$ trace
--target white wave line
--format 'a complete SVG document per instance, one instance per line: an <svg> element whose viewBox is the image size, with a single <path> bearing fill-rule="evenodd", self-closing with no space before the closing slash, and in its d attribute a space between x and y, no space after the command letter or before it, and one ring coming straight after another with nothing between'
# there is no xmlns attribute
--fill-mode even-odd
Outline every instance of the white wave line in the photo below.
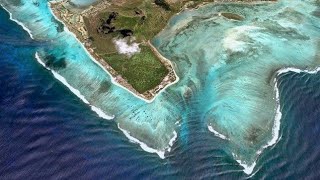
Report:
<svg viewBox="0 0 320 180"><path fill-rule="evenodd" d="M294 67L286 67L280 69L276 72L276 76L274 79L274 90L276 94L276 101L277 105L276 110L274 121L274 124L272 128L272 136L271 140L267 142L267 144L263 146L260 150L257 151L258 158L266 148L276 145L280 140L282 138L279 138L281 125L282 114L281 109L280 98L280 94L278 86L277 77L282 74L289 72L302 73L314 74L319 72L320 71L320 67L317 67L313 69L301 69ZM245 164L247 163L240 161L234 153L233 155L234 157L237 162L244 168L244 172L249 175L251 174L256 164L256 163L257 158L251 165Z"/></svg>
<svg viewBox="0 0 320 180"><path fill-rule="evenodd" d="M168 147L167 147L163 150L159 150L149 147L149 146L138 139L132 136L129 131L126 130L121 128L119 123L118 122L118 127L131 142L134 143L139 144L142 149L147 152L152 153L156 153L161 159L165 159L165 152L170 152L171 150L171 148L177 137L177 134L175 130L173 133L173 138L170 139Z"/></svg>
<svg viewBox="0 0 320 180"><path fill-rule="evenodd" d="M154 149L148 146L144 143L136 138L132 136L131 136L130 132L125 130L120 127L119 123L118 122L118 127L130 141L134 143L139 144L141 148L145 151L150 153L154 153L158 154L158 156L162 159L163 159L165 158L164 153L165 155L165 151L162 151Z"/></svg>
<svg viewBox="0 0 320 180"><path fill-rule="evenodd" d="M64 77L59 74L53 70L47 67L42 61L38 53L39 52L36 52L35 57L39 63L40 64L48 70L51 71L55 78L65 85L66 87L78 97L85 103L89 105L93 111L97 113L99 117L109 120L113 119L115 117L106 114L100 109L90 104L88 100L82 95L78 89L76 89L69 84Z"/></svg>
<svg viewBox="0 0 320 180"><path fill-rule="evenodd" d="M0 3L0 5L3 9L9 13L10 20L13 21L22 27L29 35L31 39L35 39L34 38L33 34L32 34L30 29L29 29L21 22L13 18L13 16L11 12L7 9L6 9L4 5Z"/></svg>
<svg viewBox="0 0 320 180"><path fill-rule="evenodd" d="M76 35L69 30L67 25L56 16L53 12L50 5L50 2L48 2L49 10L53 17L58 21L64 25L64 31L75 38L75 39L81 46L84 50L86 54L90 57L90 59L100 67L104 71L108 74L110 78L112 83L117 86L125 90L130 93L135 97L147 103L152 103L158 95L162 93L165 89L179 81L179 77L177 76L175 71L173 70L176 76L176 80L173 82L169 84L158 92L152 99L148 100L141 97L137 95L133 92L128 89L117 82L116 81L114 77L95 59L88 51L85 47L83 43L76 37ZM173 68L171 61L168 60L170 63Z"/></svg>
<svg viewBox="0 0 320 180"><path fill-rule="evenodd" d="M213 133L214 133L214 135L224 140L229 140L229 138L228 138L224 135L218 132L210 125L207 126L209 131Z"/></svg>
<svg viewBox="0 0 320 180"><path fill-rule="evenodd" d="M88 100L80 93L80 91L72 87L66 80L66 79L53 70L52 70L45 65L45 64L41 59L38 53L39 52L36 52L35 57L38 63L48 70L51 71L55 78L61 82L72 92L78 97L85 103L89 105L93 111L97 113L99 117L109 120L114 118L114 116L110 116L106 114L100 109L90 104ZM116 82L109 72L105 70L105 69L100 63L96 61L86 49L83 45L76 37L73 33L66 28L67 26L61 21L57 18L51 10L51 8L48 9L52 12L51 13L59 22L63 23L65 28L64 29L66 33L68 33L74 37L82 47L90 58L92 60L98 65L111 77L112 83L126 90L132 94L136 97L147 102L148 103L152 103L153 99L150 101L143 99ZM149 147L148 146L137 139L131 136L130 133L122 129L118 126L121 131L132 141L136 143L139 143L142 149L148 152L154 153L158 154L161 159L165 158L164 153L166 152L156 150ZM9 14L10 15L10 19L20 25L29 35L33 40L34 38L31 32L23 23L13 18L12 13L7 10L2 4L0 4ZM177 134L174 130L174 134L173 138L169 141L169 146L167 149L168 152L170 152L170 148L173 144L177 137ZM176 83L177 81L173 82Z"/></svg>

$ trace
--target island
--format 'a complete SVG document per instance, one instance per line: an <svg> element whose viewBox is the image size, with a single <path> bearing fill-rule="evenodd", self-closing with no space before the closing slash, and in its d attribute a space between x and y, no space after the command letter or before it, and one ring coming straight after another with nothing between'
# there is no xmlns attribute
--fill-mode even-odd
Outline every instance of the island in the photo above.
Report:
<svg viewBox="0 0 320 180"><path fill-rule="evenodd" d="M244 173L251 174L264 150L277 144L282 136L282 117L291 117L283 106L291 107L300 100L298 99L291 103L284 94L288 93L280 88L284 86L282 79L294 77L294 73L287 74L288 70L299 73L315 73L319 71L319 5L318 1L299 1L283 0L278 3L253 2L233 3L218 1L199 7L204 0L192 5L186 1L177 10L174 2L168 1L162 4L157 1L146 1L142 4L124 6L128 2L116 1L100 1L90 7L78 7L68 1L51 5L59 18L53 17L46 2L39 1L40 4L24 1L19 6L8 1L5 6L15 19L23 25L35 40L47 44L36 49L36 60L102 118L111 119L130 141L139 144L142 149L151 153L157 153L162 159L172 150L176 152L180 151L180 144L191 150L203 149L202 144L188 146L194 142L203 142L209 146L216 146L217 142L223 141L222 150L232 157L244 167ZM111 82L105 71L115 71L114 79L118 77L124 79L136 92L138 88L129 80L139 80L125 74L138 72L160 74L153 66L148 66L145 71L138 69L146 64L140 62L147 56L161 67L165 67L161 60L168 62L180 79L176 85L170 87L169 91L159 96L151 103L145 103ZM151 26L147 20L154 15L160 16L157 11L147 11L142 7L159 9L166 14L180 13L168 17L167 25L160 20ZM205 139L207 130L219 139L209 144L212 139ZM96 12L96 16L83 16L91 7L89 14ZM99 55L94 58L89 57L88 52ZM109 70L100 65L105 63L110 66ZM158 33L153 29L166 27ZM159 83L168 75L163 73ZM170 61L161 58L160 53ZM147 84L150 77L145 75ZM207 153L206 148L204 152L192 151L199 153ZM127 18L137 20L130 22ZM92 8L103 8L96 11ZM81 24L84 26L77 26L73 24ZM175 140L180 142L174 145ZM68 29L75 32L70 33ZM138 61L136 64L129 64Z"/></svg>
<svg viewBox="0 0 320 180"><path fill-rule="evenodd" d="M160 91L178 80L173 68L171 62L161 55L153 46L150 40L158 34L167 24L169 19L174 15L184 9L193 8L214 1L212 0L202 0L194 1L186 0L182 1L172 0L157 0L151 1L135 0L131 1L121 0L103 0L87 7L78 7L69 0L64 0L60 1L51 1L50 6L55 16L69 29L85 47L91 55L112 77L115 82L121 85L134 94L146 100L152 100ZM242 20L242 17L227 12L222 14L223 16L230 17L237 20Z"/></svg>
<svg viewBox="0 0 320 180"><path fill-rule="evenodd" d="M167 4L165 1L145 2L141 0L129 1L101 1L88 7L78 7L68 0L54 1L50 3L51 7L55 16L65 24L70 31L75 34L78 40L80 40L87 50L100 65L112 76L113 80L127 89L136 95L146 100L152 100L157 93L173 82L177 81L177 77L170 62L159 53L153 46L149 40L152 38L164 28L169 18L174 14L179 11L181 3L173 3Z"/></svg>

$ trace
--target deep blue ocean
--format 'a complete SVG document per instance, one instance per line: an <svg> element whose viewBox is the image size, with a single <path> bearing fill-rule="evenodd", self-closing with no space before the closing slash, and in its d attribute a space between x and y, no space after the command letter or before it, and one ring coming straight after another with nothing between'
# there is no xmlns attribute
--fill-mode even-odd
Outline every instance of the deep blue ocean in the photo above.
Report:
<svg viewBox="0 0 320 180"><path fill-rule="evenodd" d="M32 40L27 33L18 25L10 20L7 12L0 8L0 168L0 179L146 179L244 179L249 178L242 170L238 163L221 148L226 145L222 140L203 130L196 114L190 114L194 120L188 122L188 134L181 134L167 158L162 160L157 155L144 152L139 146L130 142L117 127L115 123L100 118L85 104L56 79L35 60L35 53L38 47L50 46L50 43ZM265 150L258 160L251 179L320 179L320 74L295 73L291 72L279 76L279 85L283 117L282 115L281 124L280 141L274 146Z"/></svg>

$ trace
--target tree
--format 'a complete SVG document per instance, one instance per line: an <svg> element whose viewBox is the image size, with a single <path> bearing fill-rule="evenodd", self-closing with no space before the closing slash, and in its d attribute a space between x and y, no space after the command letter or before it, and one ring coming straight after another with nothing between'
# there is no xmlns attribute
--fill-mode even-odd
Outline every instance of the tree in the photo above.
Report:
<svg viewBox="0 0 320 180"><path fill-rule="evenodd" d="M170 6L169 5L166 1L167 0L155 0L155 4L159 6L168 11L170 10Z"/></svg>

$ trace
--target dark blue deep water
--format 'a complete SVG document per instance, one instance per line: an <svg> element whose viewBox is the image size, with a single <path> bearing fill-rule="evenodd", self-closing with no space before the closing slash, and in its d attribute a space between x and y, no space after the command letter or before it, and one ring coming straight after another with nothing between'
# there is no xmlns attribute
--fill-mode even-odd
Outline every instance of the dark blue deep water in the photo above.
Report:
<svg viewBox="0 0 320 180"><path fill-rule="evenodd" d="M101 119L63 85L53 77L51 73L38 64L34 56L37 48L50 45L49 43L34 41L29 36L19 25L9 20L9 16L4 10L0 8L0 179L148 179L244 179L249 178L242 171L242 167L224 152L224 142L203 129L195 114L190 114L195 119L182 126L189 128L189 134L180 136L168 158L162 160L155 155L144 152L138 145L130 143L118 129L114 122ZM281 139L276 146L266 149L258 161L252 179L320 179L320 74L287 73L279 76L279 84L283 116L281 123Z"/></svg>

